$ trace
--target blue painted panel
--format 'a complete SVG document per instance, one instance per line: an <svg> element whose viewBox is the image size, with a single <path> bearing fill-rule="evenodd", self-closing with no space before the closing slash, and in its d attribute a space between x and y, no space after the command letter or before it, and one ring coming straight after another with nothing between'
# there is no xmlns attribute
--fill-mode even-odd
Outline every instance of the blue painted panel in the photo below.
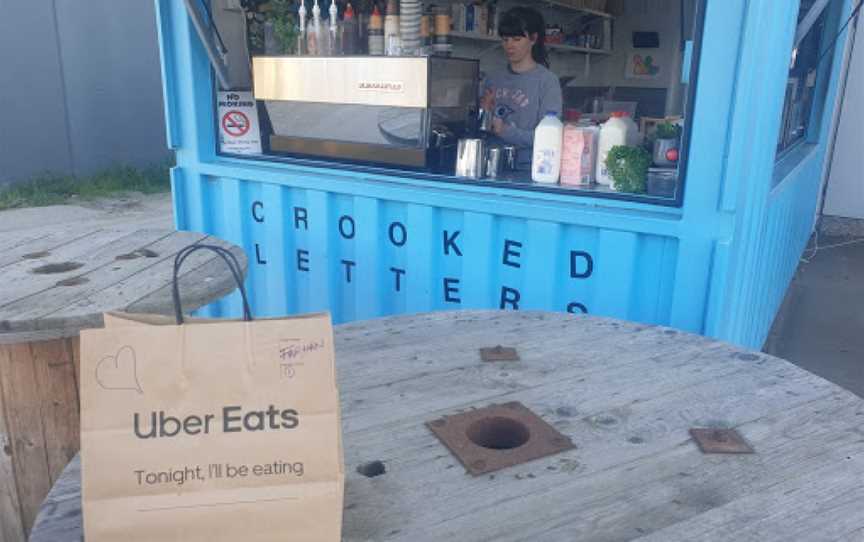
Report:
<svg viewBox="0 0 864 542"><path fill-rule="evenodd" d="M752 347L762 346L812 229L819 190L824 176L827 142L831 122L844 48L842 39L826 60L832 68L824 72L829 78L825 93L828 98L821 120L812 132L821 134L821 139L811 145L804 145L778 164L774 162L773 143L777 137L789 54L796 21L797 4L752 2L749 6L753 23L748 22L743 49L750 53L742 57L738 80L742 90L736 99L736 113L731 130L734 143L730 151L728 176L735 176L740 186L741 210L736 216L736 241L730 252L723 316L717 319L716 333L728 340ZM848 15L852 8L851 0L843 0L828 7L837 10L833 17ZM764 146L752 145L748 139L765 142ZM772 190L773 181L780 181Z"/></svg>
<svg viewBox="0 0 864 542"><path fill-rule="evenodd" d="M199 183L186 182L185 187L197 190L195 199L182 201L180 216L195 217L191 224L244 247L251 261L247 282L254 313L267 316L330 309L336 322L407 312L469 308L540 309L600 314L660 324L668 324L679 241L675 238L518 217L468 212L458 209L360 197L221 176L198 176L179 167L175 178L202 179ZM210 306L204 316L239 315L239 299L234 295Z"/></svg>
<svg viewBox="0 0 864 542"><path fill-rule="evenodd" d="M170 9L168 5L171 0L155 0L155 6L157 22L157 31L160 48L160 56L163 87L163 96L167 145L169 149L177 149L182 145L182 141L177 124L179 120L178 107L176 102L178 93L176 88L177 82L176 64L170 53L176 50L173 40L174 34L170 28Z"/></svg>

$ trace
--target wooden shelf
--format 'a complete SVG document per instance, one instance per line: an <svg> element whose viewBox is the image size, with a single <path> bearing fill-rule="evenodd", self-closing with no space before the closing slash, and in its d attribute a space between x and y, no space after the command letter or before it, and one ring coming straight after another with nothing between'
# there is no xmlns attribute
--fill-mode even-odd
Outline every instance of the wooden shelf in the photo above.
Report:
<svg viewBox="0 0 864 542"><path fill-rule="evenodd" d="M578 8L558 0L540 0L540 3L559 8L582 13L609 19L613 19L615 17L608 13L602 11L585 8Z"/></svg>
<svg viewBox="0 0 864 542"><path fill-rule="evenodd" d="M564 44L554 44L546 43L546 47L551 50L557 50L576 53L586 54L607 55L611 54L611 51L603 49L587 48ZM492 36L468 32L449 32L453 38L471 40L500 43L500 38L496 36Z"/></svg>

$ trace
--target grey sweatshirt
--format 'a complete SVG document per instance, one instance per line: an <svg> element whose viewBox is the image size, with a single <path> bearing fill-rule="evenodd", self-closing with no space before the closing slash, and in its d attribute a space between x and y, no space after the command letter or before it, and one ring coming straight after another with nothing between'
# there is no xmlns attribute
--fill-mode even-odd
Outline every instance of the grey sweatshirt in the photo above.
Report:
<svg viewBox="0 0 864 542"><path fill-rule="evenodd" d="M495 114L503 119L507 127L501 137L506 143L513 144L519 149L518 158L520 169L530 168L534 129L548 111L554 111L560 118L562 111L562 93L558 77L544 66L538 64L534 69L523 73L515 73L509 67L506 71L489 75L484 82L483 89L494 89L495 103Z"/></svg>

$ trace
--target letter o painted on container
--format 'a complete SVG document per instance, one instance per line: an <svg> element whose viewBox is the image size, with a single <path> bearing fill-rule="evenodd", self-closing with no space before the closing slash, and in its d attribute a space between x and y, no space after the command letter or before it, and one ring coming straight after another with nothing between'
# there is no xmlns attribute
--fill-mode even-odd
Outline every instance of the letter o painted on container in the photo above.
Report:
<svg viewBox="0 0 864 542"><path fill-rule="evenodd" d="M402 223L398 222L394 222L389 225L388 231L389 239L395 246L400 247L405 245L407 241L407 231L405 227ZM401 231L401 234L399 234L399 238L397 238L397 230Z"/></svg>
<svg viewBox="0 0 864 542"><path fill-rule="evenodd" d="M341 236L346 239L353 239L356 234L356 226L355 222L353 218L347 215L344 215L340 217L338 224L339 231ZM346 224L350 226L350 231L346 233Z"/></svg>

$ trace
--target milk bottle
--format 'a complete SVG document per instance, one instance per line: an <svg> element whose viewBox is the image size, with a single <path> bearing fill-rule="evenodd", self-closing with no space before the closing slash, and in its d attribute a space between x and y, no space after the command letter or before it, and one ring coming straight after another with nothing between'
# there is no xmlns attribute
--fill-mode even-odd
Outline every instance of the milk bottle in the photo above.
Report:
<svg viewBox="0 0 864 542"><path fill-rule="evenodd" d="M635 123L628 116L626 112L613 112L610 119L601 126L599 138L596 171L596 183L606 186L612 186L612 179L607 170L605 163L609 152L614 146L623 145L637 145L639 136Z"/></svg>
<svg viewBox="0 0 864 542"><path fill-rule="evenodd" d="M554 111L549 111L535 129L532 162L532 180L539 183L556 184L559 179L561 162L563 125Z"/></svg>

